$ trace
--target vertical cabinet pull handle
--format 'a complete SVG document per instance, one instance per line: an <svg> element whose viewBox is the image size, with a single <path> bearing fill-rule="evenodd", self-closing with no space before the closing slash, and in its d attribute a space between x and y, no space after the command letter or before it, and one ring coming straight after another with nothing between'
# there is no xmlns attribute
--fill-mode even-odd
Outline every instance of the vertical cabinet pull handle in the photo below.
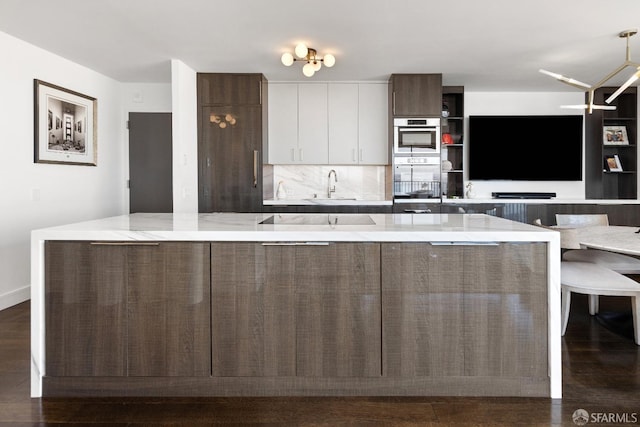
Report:
<svg viewBox="0 0 640 427"><path fill-rule="evenodd" d="M395 104L396 106L395 97L395 91L393 91L392 94L392 111L394 115L396 111Z"/></svg>
<svg viewBox="0 0 640 427"><path fill-rule="evenodd" d="M303 161L304 160L303 155L303 149L299 149L299 157L300 161Z"/></svg>
<svg viewBox="0 0 640 427"><path fill-rule="evenodd" d="M253 187L256 188L257 186L258 176L258 167L259 151L254 149L253 154Z"/></svg>

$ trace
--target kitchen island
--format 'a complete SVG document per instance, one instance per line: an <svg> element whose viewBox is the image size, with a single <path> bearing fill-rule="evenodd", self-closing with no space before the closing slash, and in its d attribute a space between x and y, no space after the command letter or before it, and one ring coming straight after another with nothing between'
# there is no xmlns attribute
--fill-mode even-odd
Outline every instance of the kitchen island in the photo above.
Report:
<svg viewBox="0 0 640 427"><path fill-rule="evenodd" d="M406 395L529 396L561 397L559 233L483 214L134 214L32 231L32 396L113 396Z"/></svg>

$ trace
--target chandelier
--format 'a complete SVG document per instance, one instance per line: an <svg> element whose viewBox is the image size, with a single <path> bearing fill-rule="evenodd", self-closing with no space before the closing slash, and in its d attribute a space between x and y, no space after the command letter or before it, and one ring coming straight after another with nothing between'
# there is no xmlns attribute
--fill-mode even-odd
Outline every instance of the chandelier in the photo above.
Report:
<svg viewBox="0 0 640 427"><path fill-rule="evenodd" d="M595 90L601 87L612 78L628 67L636 67L635 73L630 76L627 81L620 86L614 93L605 100L606 104L610 104L623 92L640 77L640 64L631 61L630 56L629 38L638 33L637 28L620 32L618 36L626 39L626 54L625 61L619 66L608 74L601 80L592 86L588 84L565 76L542 69L538 71L550 76L561 82L580 89L585 89L588 93L588 104L563 106L563 108L581 108L586 109L590 114L594 109L611 110L615 110L616 106L606 105L596 105L593 103Z"/></svg>
<svg viewBox="0 0 640 427"><path fill-rule="evenodd" d="M296 57L295 57L289 52L284 53L281 58L282 63L286 66L290 66L297 61L302 61L306 62L302 70L304 75L311 78L315 73L320 70L323 62L326 67L332 67L335 63L335 58L332 54L327 54L322 58L318 57L316 49L310 48L303 43L299 43L294 50Z"/></svg>

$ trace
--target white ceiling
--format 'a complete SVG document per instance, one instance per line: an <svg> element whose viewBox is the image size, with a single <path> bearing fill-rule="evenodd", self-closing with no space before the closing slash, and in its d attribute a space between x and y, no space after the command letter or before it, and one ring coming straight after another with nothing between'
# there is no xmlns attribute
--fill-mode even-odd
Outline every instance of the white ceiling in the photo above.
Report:
<svg viewBox="0 0 640 427"><path fill-rule="evenodd" d="M281 64L280 55L302 40L321 54L333 53L337 61L332 69L323 68L311 79L322 81L349 81L386 80L391 73L442 73L445 85L462 85L473 91L577 91L537 72L539 68L551 70L593 85L625 60L625 40L618 37L620 31L640 27L640 0L315 0L69 0L0 0L0 30L123 82L170 82L170 59L179 59L198 72L261 72L271 81L306 80L298 63L288 68ZM640 61L640 35L631 38L631 59ZM635 69L629 68L610 85L623 83ZM5 52L3 61L12 60Z"/></svg>

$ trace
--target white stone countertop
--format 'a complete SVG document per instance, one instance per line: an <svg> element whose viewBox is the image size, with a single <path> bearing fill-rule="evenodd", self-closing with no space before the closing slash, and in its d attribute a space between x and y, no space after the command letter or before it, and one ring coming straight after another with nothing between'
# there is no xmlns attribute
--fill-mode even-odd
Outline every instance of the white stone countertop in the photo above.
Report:
<svg viewBox="0 0 640 427"><path fill-rule="evenodd" d="M32 241L57 240L155 241L169 240L196 241L438 241L474 242L492 241L552 241L556 233L526 224L483 214L368 214L346 213L342 214L278 213L229 213L183 214L138 213L36 230L32 231Z"/></svg>

